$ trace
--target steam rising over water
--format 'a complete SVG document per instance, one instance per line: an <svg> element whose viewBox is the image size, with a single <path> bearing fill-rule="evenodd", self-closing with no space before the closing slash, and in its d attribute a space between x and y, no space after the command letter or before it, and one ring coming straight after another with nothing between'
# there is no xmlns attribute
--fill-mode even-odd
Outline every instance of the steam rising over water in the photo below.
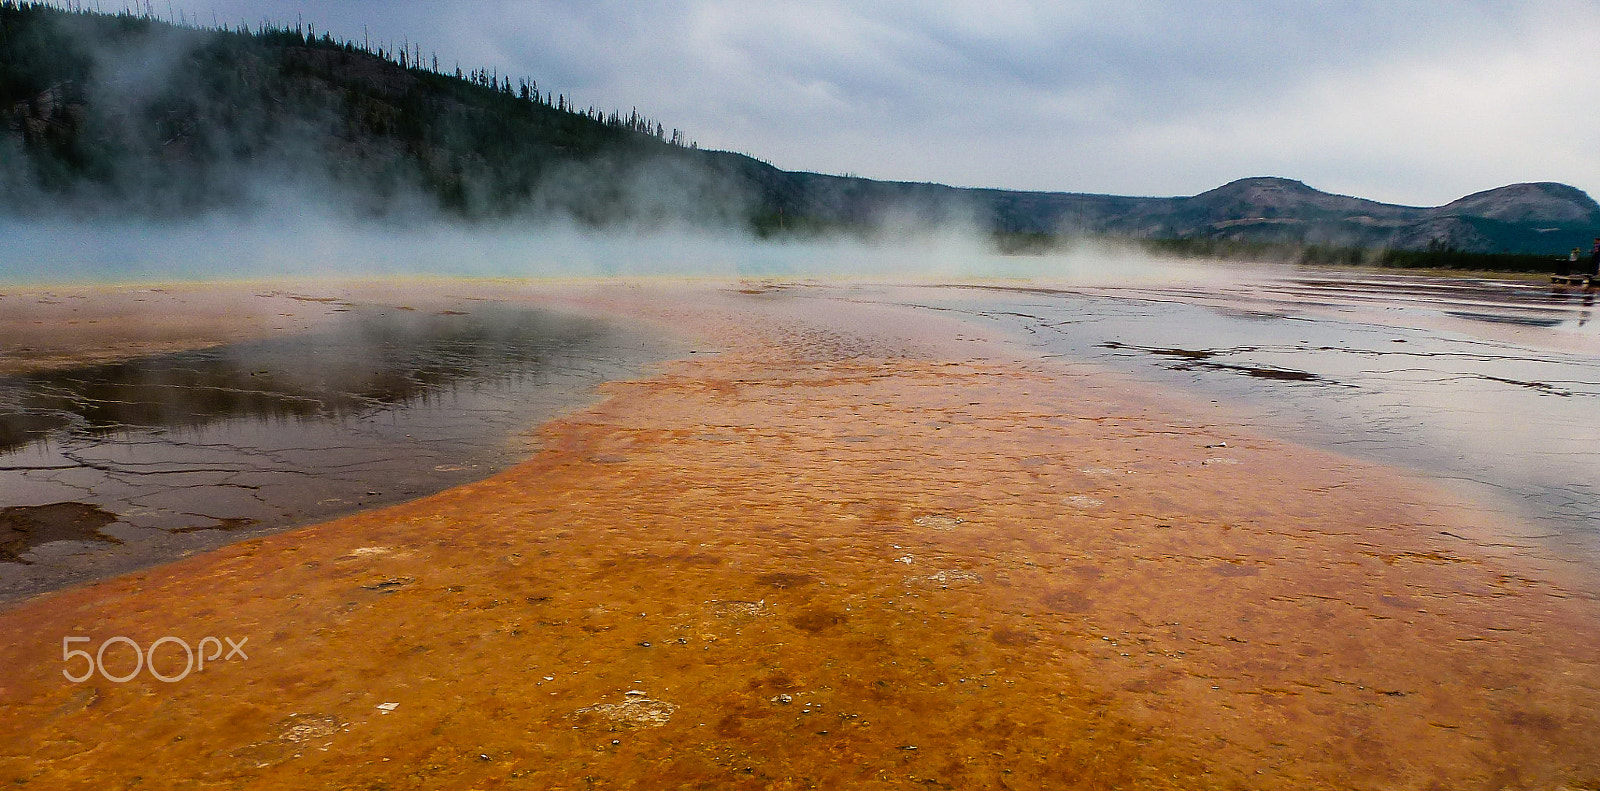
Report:
<svg viewBox="0 0 1600 791"><path fill-rule="evenodd" d="M0 236L8 241L0 256L0 285L112 282L200 281L292 277L356 277L398 275L569 278L604 276L749 276L907 278L915 280L1004 277L1122 279L1155 273L1171 267L1125 251L1084 244L1045 255L1019 256L996 253L990 239L966 227L884 226L867 235L762 241L742 232L676 228L598 231L569 224L470 225L437 221L352 223L302 215L250 220L217 216L202 222L168 225L133 222L60 223L0 220Z"/></svg>

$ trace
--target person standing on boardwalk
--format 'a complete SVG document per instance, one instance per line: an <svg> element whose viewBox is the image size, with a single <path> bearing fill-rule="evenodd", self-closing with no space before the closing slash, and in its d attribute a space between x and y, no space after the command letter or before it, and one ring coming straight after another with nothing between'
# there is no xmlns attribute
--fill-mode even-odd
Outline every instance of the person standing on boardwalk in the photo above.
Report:
<svg viewBox="0 0 1600 791"><path fill-rule="evenodd" d="M1565 277L1571 275L1580 259L1580 248L1574 247L1565 261L1558 259L1557 276Z"/></svg>
<svg viewBox="0 0 1600 791"><path fill-rule="evenodd" d="M1591 277L1600 277L1600 237L1596 237L1594 241L1594 245L1591 251L1589 273Z"/></svg>

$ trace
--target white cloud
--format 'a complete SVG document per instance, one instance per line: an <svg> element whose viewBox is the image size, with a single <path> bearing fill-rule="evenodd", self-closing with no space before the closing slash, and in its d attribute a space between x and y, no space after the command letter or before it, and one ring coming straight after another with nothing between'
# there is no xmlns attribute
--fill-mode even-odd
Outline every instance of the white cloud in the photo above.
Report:
<svg viewBox="0 0 1600 791"><path fill-rule="evenodd" d="M1573 25L1600 33L1600 14L1593 11L1548 20L1512 47L1463 47L1452 52L1402 53L1302 82L1293 93L1267 102L1242 102L1171 122L1145 124L1122 141L1131 155L1153 157L1185 147L1195 162L1216 163L1235 172L1254 166L1263 174L1295 176L1323 189L1382 200L1435 206L1474 191L1520 181L1557 180L1593 185L1600 183L1600 164L1593 129L1586 120L1600 104L1600 63L1573 47Z"/></svg>
<svg viewBox="0 0 1600 791"><path fill-rule="evenodd" d="M1405 203L1439 203L1467 192L1514 181L1557 180L1600 190L1600 151L1590 130L1600 84L1593 49L1600 36L1600 8L1583 0L1532 3L1425 0L1397 3L1356 0L1033 2L1026 0L815 0L556 1L189 0L189 10L230 19L314 20L348 37L420 41L446 65L492 66L600 107L636 107L710 146L745 151L790 168L972 185L1139 194L1191 194L1246 175L1291 175L1323 188Z"/></svg>

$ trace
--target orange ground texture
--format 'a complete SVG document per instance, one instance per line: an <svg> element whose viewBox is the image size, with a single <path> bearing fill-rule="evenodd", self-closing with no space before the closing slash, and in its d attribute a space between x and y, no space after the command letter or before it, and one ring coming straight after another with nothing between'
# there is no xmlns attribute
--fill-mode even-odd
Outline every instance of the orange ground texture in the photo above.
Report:
<svg viewBox="0 0 1600 791"><path fill-rule="evenodd" d="M1033 358L953 320L791 288L685 286L563 293L548 300L655 323L717 347L605 388L605 400L538 428L541 451L493 478L417 501L242 543L124 577L37 597L0 614L0 780L14 788L551 788L1600 789L1600 612L1593 590L1522 550L1493 547L1494 520L1394 471L1266 438L1216 411L1150 394L1101 370ZM147 647L162 637L243 639L246 657L215 661L179 681L67 681L62 639L74 635L92 650L117 635ZM168 643L154 661L166 676L183 670L182 651ZM118 675L133 667L132 651L114 643L104 661Z"/></svg>

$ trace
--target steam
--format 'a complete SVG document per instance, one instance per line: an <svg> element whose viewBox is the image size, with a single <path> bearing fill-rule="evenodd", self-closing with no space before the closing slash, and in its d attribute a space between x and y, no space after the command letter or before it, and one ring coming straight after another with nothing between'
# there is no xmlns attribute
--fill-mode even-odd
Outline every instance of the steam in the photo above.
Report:
<svg viewBox="0 0 1600 791"><path fill-rule="evenodd" d="M1008 278L1095 282L1156 275L1163 266L1134 251L1084 243L1042 255L1006 255L995 251L987 238L960 228L881 232L870 239L856 236L760 240L742 232L685 227L597 230L573 224L475 226L438 219L412 225L354 223L312 213L280 218L215 216L178 225L133 221L0 220L0 236L8 241L0 255L0 281L8 285L373 277L420 275L496 278L641 277L837 278L937 281Z"/></svg>
<svg viewBox="0 0 1600 791"><path fill-rule="evenodd" d="M409 154L392 138L342 139L338 114L277 113L271 102L236 89L216 90L203 66L209 48L236 44L211 32L154 24L138 36L113 36L92 17L64 15L54 21L88 69L77 82L51 88L40 101L54 114L81 112L112 154L101 177L45 188L15 135L0 134L0 284L17 284L420 275L483 277L841 277L915 279L1012 278L1077 279L1127 274L1149 263L1136 254L1082 245L1041 255L1006 256L996 252L985 212L954 190L933 185L904 185L893 201L862 199L857 191L876 188L848 178L811 177L808 195L777 197L801 216L820 207L845 207L844 233L781 232L763 240L750 231L753 213L770 207L775 196L755 194L754 163L731 154L659 145L547 166L515 205L497 203L504 190L493 161L459 169L455 211L446 211ZM185 117L227 121L185 124Z"/></svg>

